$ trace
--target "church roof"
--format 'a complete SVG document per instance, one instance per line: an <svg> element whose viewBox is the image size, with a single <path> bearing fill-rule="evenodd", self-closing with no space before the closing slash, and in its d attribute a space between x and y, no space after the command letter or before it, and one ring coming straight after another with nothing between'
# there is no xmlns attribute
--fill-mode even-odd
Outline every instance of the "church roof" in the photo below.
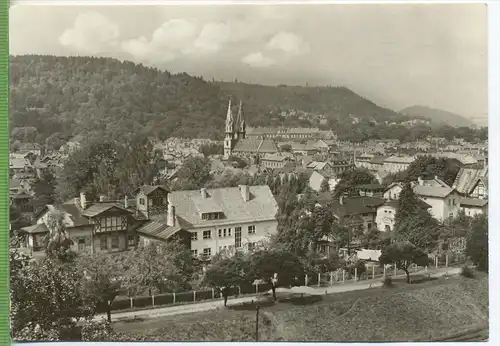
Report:
<svg viewBox="0 0 500 346"><path fill-rule="evenodd" d="M258 153L256 152L263 153L275 153L278 151L275 144L271 140L263 139L239 139L236 144L233 150L235 152L251 152Z"/></svg>

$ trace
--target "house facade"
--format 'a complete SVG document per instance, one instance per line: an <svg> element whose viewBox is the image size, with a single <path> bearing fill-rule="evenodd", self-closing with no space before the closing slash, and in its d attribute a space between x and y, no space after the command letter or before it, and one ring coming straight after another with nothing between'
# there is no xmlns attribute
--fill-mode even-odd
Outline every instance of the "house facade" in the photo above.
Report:
<svg viewBox="0 0 500 346"><path fill-rule="evenodd" d="M201 256L210 257L221 251L252 250L258 242L267 240L277 229L277 222L276 215L278 211L277 203L268 186L252 186L242 185L234 188L205 189L184 191L174 191L169 194L169 203L175 207L175 214L171 218L184 230L190 233L191 237L190 247L194 256Z"/></svg>
<svg viewBox="0 0 500 346"><path fill-rule="evenodd" d="M441 221L451 217L455 217L459 214L461 196L457 191L450 187L443 187L425 186L416 184L413 189L416 195L422 200L431 206L430 212L433 217Z"/></svg>
<svg viewBox="0 0 500 346"><path fill-rule="evenodd" d="M387 171L393 173L394 173L406 170L409 166L415 159L414 157L392 156L390 157L385 159L384 161L383 168Z"/></svg>
<svg viewBox="0 0 500 346"><path fill-rule="evenodd" d="M460 201L460 210L465 213L466 216L470 216L473 217L477 215L486 214L487 216L488 212L488 201L484 199L474 198L462 198Z"/></svg>

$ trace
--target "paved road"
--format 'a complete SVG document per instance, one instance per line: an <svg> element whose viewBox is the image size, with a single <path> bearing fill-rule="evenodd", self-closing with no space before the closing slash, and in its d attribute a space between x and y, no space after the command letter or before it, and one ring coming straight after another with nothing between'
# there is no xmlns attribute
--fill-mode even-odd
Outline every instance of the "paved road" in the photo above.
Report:
<svg viewBox="0 0 500 346"><path fill-rule="evenodd" d="M129 320L138 318L143 319L149 319L159 317L169 316L181 314L207 311L217 309L223 307L223 299L215 300L190 304L174 306L168 306L159 308L135 311L123 312L116 312L112 313L112 320L115 321ZM294 293L302 293L310 295L324 295L325 291L329 294L366 289L373 287L378 287L382 286L381 278L374 278L376 279L364 280L356 282L337 283L332 286L324 287L314 287L308 286L292 287L291 289L283 288L278 288L277 293L281 292ZM440 277L447 274L452 275L460 273L460 268L440 268L427 271L422 270L411 274L429 274L433 277ZM253 296L228 299L228 305L235 305L254 300L264 299L263 297ZM95 316L95 320L100 320L106 317L104 314ZM405 277L405 274L396 277Z"/></svg>

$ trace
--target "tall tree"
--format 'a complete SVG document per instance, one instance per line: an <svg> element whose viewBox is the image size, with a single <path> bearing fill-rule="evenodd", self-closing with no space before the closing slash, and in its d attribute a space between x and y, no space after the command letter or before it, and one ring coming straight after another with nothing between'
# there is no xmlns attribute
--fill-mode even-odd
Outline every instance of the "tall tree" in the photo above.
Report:
<svg viewBox="0 0 500 346"><path fill-rule="evenodd" d="M366 169L361 168L357 169L350 170L343 172L340 176L340 180L335 187L333 193L335 198L338 198L342 195L348 195L348 196L357 194L356 187L358 185L365 184L376 183L377 181L373 174Z"/></svg>
<svg viewBox="0 0 500 346"><path fill-rule="evenodd" d="M477 265L478 269L483 271L488 272L488 219L486 215L482 214L474 217L470 225L471 230L469 235L467 239L466 247L466 251L468 255L472 260L475 265Z"/></svg>
<svg viewBox="0 0 500 346"><path fill-rule="evenodd" d="M216 259L205 272L204 282L207 286L212 287L224 297L224 305L226 307L231 288L238 286L247 280L246 272L247 268L247 264L245 258L241 255L237 253L232 257L224 257Z"/></svg>
<svg viewBox="0 0 500 346"><path fill-rule="evenodd" d="M429 262L429 259L426 253L409 242L396 242L384 248L379 259L380 264L384 265L389 264L395 264L397 268L402 270L406 273L407 279L407 283L410 283L410 274L409 269L413 263L420 266L427 266Z"/></svg>
<svg viewBox="0 0 500 346"><path fill-rule="evenodd" d="M276 288L280 286L292 285L296 283L296 279L302 276L304 272L301 262L297 256L286 250L277 248L279 249L265 249L254 252L250 257L250 260L248 266L248 278L252 281L257 280L261 280L272 285L271 286L274 300L277 300L276 293Z"/></svg>
<svg viewBox="0 0 500 346"><path fill-rule="evenodd" d="M195 157L191 157L184 162L182 166L179 170L177 174L179 179L173 184L172 189L198 189L204 187L206 183L210 181L210 167L209 160L205 158Z"/></svg>

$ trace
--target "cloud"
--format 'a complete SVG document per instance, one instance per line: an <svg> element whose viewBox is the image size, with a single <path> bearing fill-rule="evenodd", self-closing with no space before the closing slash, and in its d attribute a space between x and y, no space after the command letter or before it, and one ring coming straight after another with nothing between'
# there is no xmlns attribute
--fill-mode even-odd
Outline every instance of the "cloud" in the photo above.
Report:
<svg viewBox="0 0 500 346"><path fill-rule="evenodd" d="M293 55L300 55L309 52L309 45L302 38L295 34L288 32L279 32L271 38L267 44L266 48L272 50L280 50L288 54Z"/></svg>
<svg viewBox="0 0 500 346"><path fill-rule="evenodd" d="M80 53L91 54L96 54L108 51L110 47L117 46L120 33L119 27L105 16L95 12L86 12L78 15L75 20L72 28L66 29L59 38L59 42L64 46L69 47Z"/></svg>
<svg viewBox="0 0 500 346"><path fill-rule="evenodd" d="M266 67L270 66L274 64L274 60L268 57L264 56L261 52L256 52L258 53L252 53L242 58L242 62L249 65L253 67Z"/></svg>
<svg viewBox="0 0 500 346"><path fill-rule="evenodd" d="M135 58L141 61L155 62L162 61L169 61L174 59L179 55L185 52L195 36L196 32L196 27L192 22L182 19L173 19L165 22L152 32L151 41L145 37L141 37L123 41L120 47Z"/></svg>
<svg viewBox="0 0 500 346"><path fill-rule="evenodd" d="M224 44L233 40L231 31L231 27L229 23L209 23L204 26L194 44L195 49L193 52L200 50L206 53L215 53L219 51Z"/></svg>

